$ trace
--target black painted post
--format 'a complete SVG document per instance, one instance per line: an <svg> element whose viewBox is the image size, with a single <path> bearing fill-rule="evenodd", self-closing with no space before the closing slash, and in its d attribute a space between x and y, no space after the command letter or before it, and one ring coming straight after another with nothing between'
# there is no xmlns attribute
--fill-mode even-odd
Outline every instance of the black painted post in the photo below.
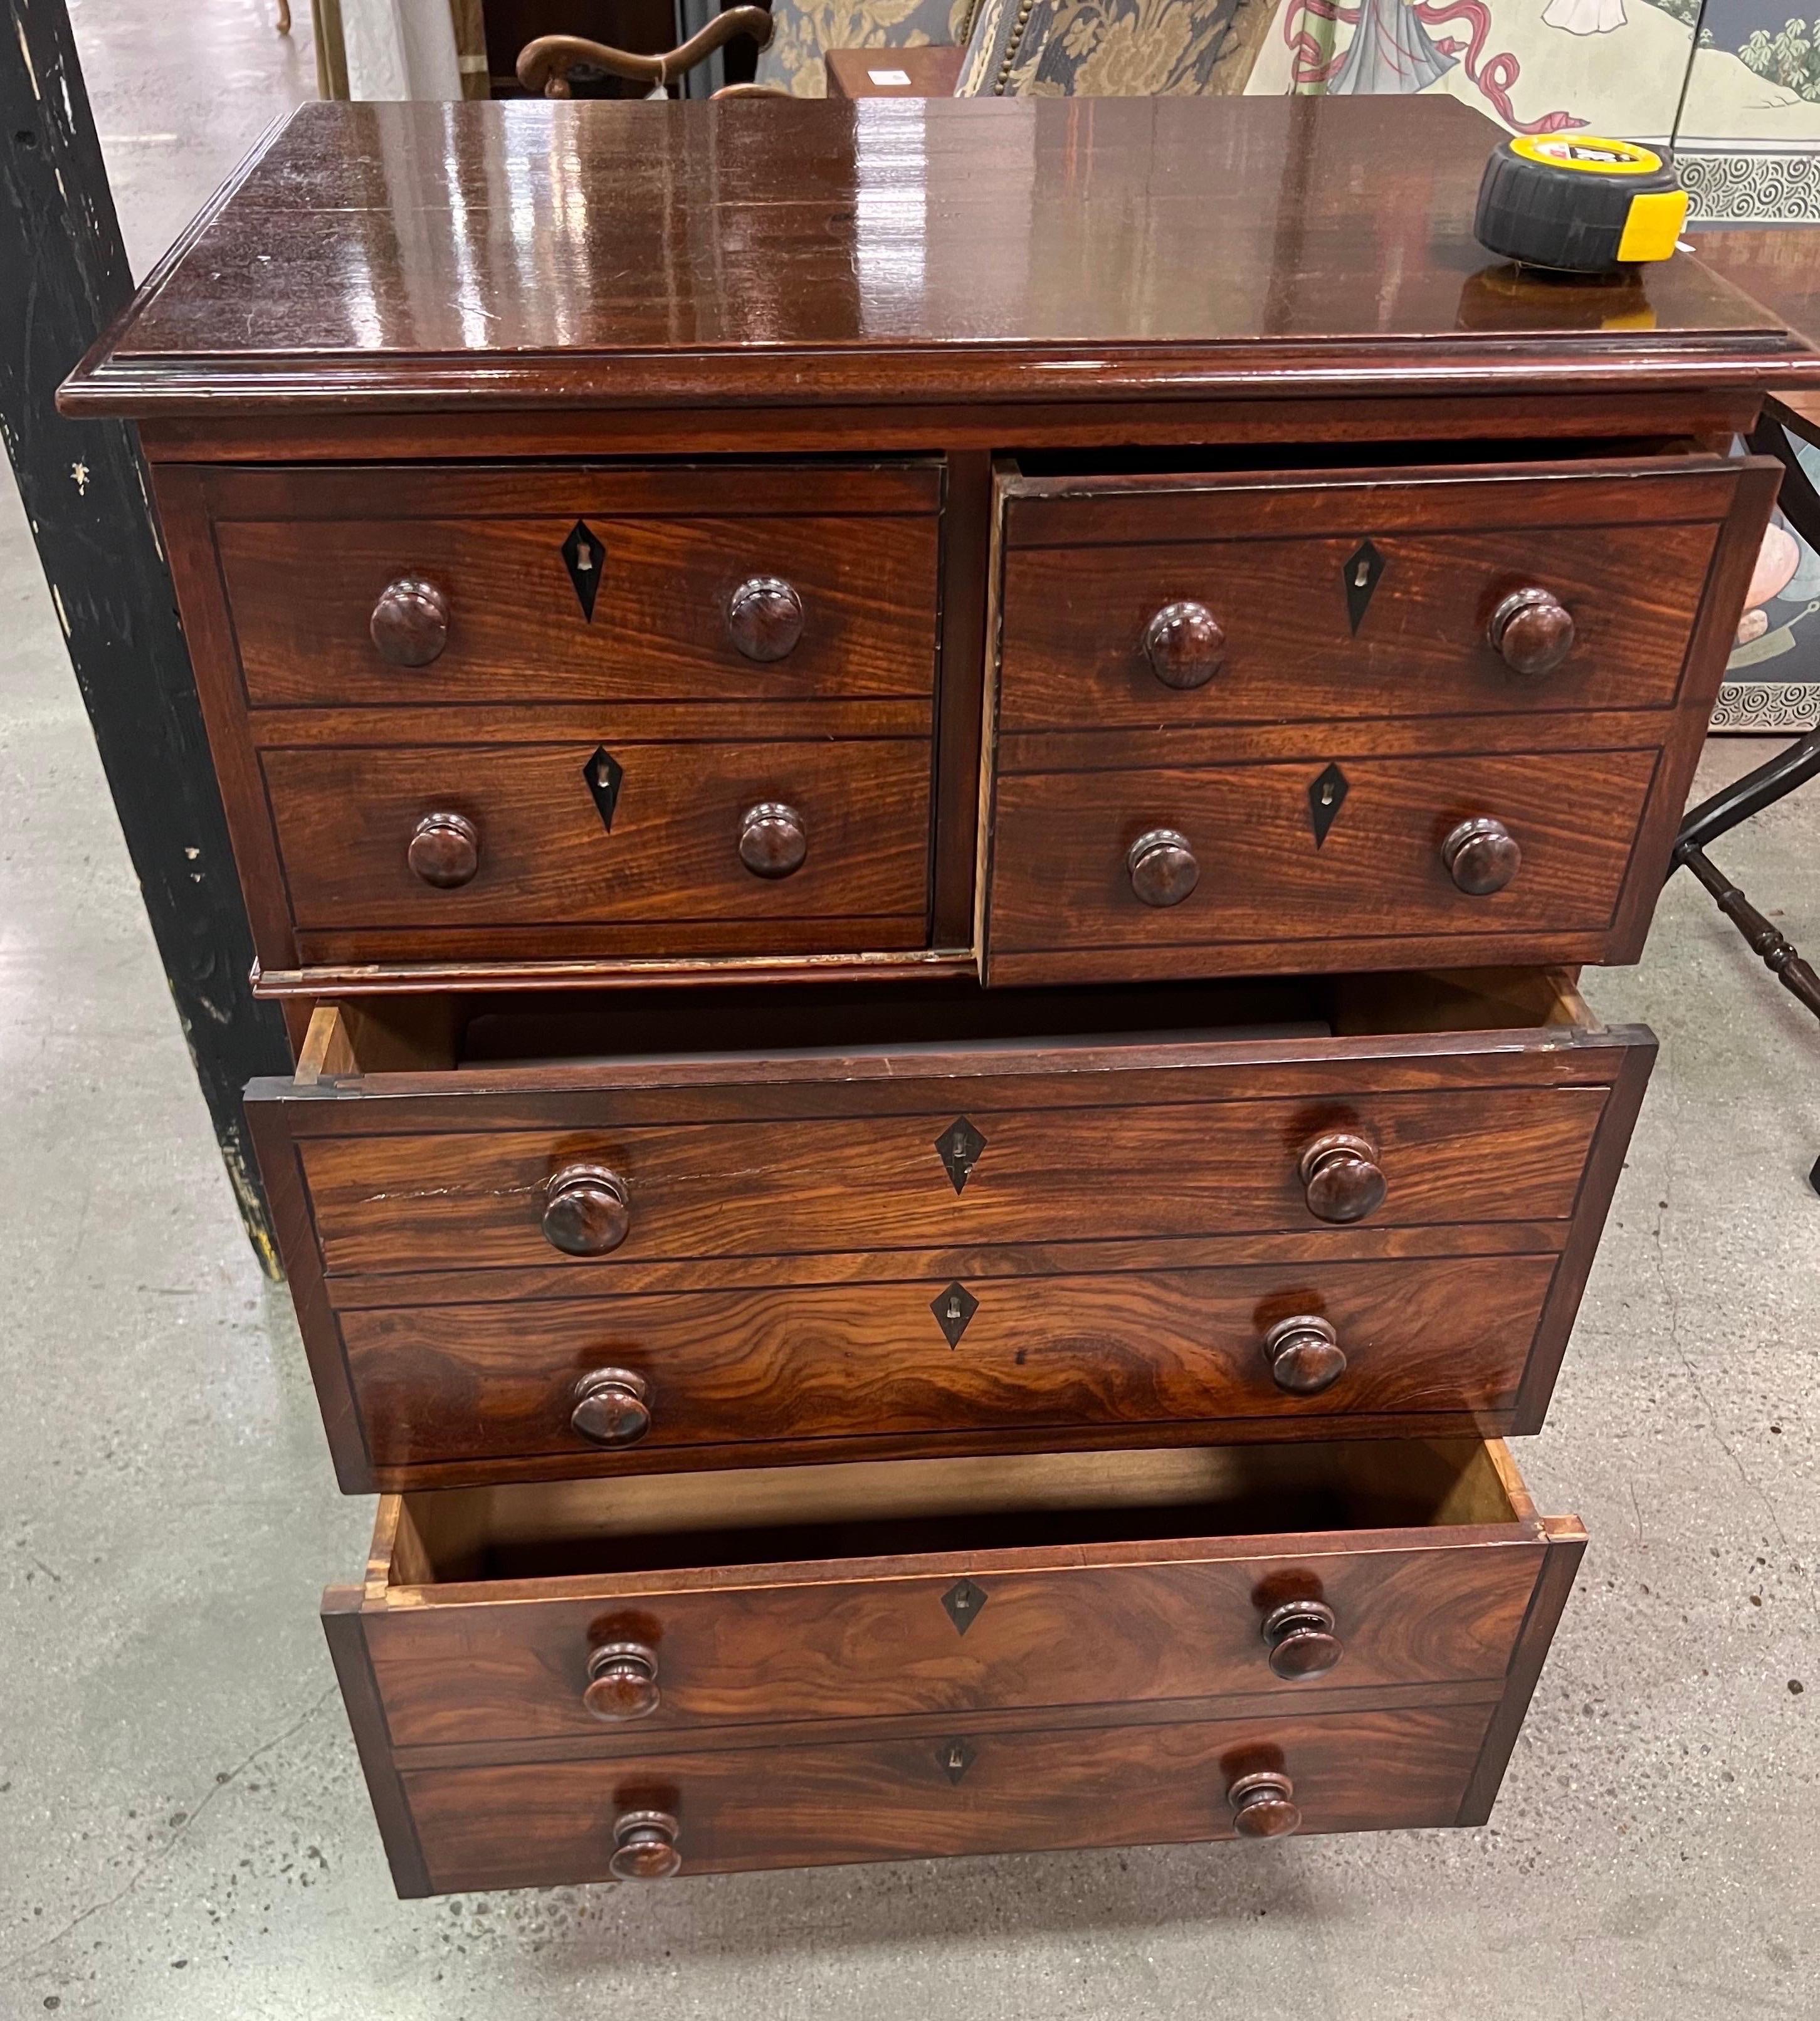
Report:
<svg viewBox="0 0 1820 2021"><path fill-rule="evenodd" d="M250 995L251 941L143 460L133 430L123 423L64 419L54 410L56 386L132 293L131 276L63 0L0 0L8 15L0 36L0 423L176 1004L248 1233L269 1274L278 1274L266 1205L244 1130L240 1093L249 1077L288 1071L289 1055L280 1014Z"/></svg>

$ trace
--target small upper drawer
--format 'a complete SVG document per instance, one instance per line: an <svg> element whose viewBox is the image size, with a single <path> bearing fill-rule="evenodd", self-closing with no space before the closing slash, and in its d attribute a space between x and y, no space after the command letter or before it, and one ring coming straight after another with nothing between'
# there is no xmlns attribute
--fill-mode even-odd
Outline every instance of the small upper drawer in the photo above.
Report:
<svg viewBox="0 0 1820 2021"><path fill-rule="evenodd" d="M423 960L478 959L522 950L577 955L604 950L636 956L818 952L919 946L926 939L930 780L927 737L651 743L615 737L590 745L582 740L353 748L337 745L264 749L260 756L300 943L307 960L347 962L404 952Z"/></svg>
<svg viewBox="0 0 1820 2021"><path fill-rule="evenodd" d="M451 1491L383 1501L362 1608L366 1639L391 1744L398 1749L569 1738L646 1745L653 1732L1198 1700L1289 1693L1302 1711L1329 1695L1504 1681L1549 1549L1578 1535L1573 1520L1542 1522L1503 1448L1469 1440L937 1460Z"/></svg>
<svg viewBox="0 0 1820 2021"><path fill-rule="evenodd" d="M315 705L806 701L927 697L934 680L941 470L934 464L562 467L255 474L219 479L213 530L248 701L254 708Z"/></svg>
<svg viewBox="0 0 1820 2021"><path fill-rule="evenodd" d="M1722 533L1737 497L1741 464L1716 457L1690 456L1563 464L1345 470L1264 475L1163 472L1091 475L1001 470L1003 553L999 724L1003 732L1667 708L1675 703Z"/></svg>

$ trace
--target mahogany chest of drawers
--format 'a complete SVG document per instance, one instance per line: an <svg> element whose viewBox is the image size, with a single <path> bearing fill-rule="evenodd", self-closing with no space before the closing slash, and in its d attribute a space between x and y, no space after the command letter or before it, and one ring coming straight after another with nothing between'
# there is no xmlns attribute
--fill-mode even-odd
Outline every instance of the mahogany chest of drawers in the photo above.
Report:
<svg viewBox="0 0 1820 2021"><path fill-rule="evenodd" d="M1820 382L1805 347L1687 259L1608 284L1549 282L1488 262L1468 231L1488 128L1451 102L1179 100L309 107L223 193L64 389L68 406L141 424L268 992L289 1013L297 1070L248 1098L340 1484L381 1498L365 1581L329 1589L323 1617L397 1884L407 1894L863 1860L1481 1822L1489 1812L1585 1541L1575 1518L1537 1511L1502 1440L1540 1429L1648 1074L1654 1040L1589 1011L1578 966L1636 959L1777 480L1734 446L1767 391Z"/></svg>

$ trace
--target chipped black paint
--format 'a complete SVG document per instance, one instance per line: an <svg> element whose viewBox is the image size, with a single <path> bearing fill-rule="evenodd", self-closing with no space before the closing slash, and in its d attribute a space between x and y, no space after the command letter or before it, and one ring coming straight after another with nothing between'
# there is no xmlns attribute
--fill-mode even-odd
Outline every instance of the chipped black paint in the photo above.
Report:
<svg viewBox="0 0 1820 2021"><path fill-rule="evenodd" d="M268 1217L242 1116L241 1091L251 1076L288 1071L290 1054L280 1014L251 996L253 948L146 472L134 431L122 423L65 419L54 408L55 388L133 289L64 0L5 0L9 16L0 60L0 424L195 1066L249 1233L269 1274L278 1274Z"/></svg>

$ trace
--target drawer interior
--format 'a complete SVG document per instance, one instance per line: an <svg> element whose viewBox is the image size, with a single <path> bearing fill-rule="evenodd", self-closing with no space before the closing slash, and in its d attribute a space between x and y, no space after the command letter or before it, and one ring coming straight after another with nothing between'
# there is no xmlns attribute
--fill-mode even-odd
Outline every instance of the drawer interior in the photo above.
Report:
<svg viewBox="0 0 1820 2021"><path fill-rule="evenodd" d="M1534 1519L1534 1507L1502 1444L1469 1439L994 1456L535 1484L410 1493L388 1502L396 1523L381 1575L388 1585L409 1586L787 1563L829 1563L934 1553L1271 1535L1513 1524Z"/></svg>
<svg viewBox="0 0 1820 2021"><path fill-rule="evenodd" d="M482 1072L688 1058L702 1061L835 1053L849 1058L964 1048L971 1052L1023 1045L1358 1037L1569 1026L1600 1029L1565 971L1519 969L1294 978L1067 990L984 989L972 982L933 981L915 992L858 985L835 993L789 986L501 996L373 997L322 1006L315 1013L299 1064L298 1081L388 1072Z"/></svg>

